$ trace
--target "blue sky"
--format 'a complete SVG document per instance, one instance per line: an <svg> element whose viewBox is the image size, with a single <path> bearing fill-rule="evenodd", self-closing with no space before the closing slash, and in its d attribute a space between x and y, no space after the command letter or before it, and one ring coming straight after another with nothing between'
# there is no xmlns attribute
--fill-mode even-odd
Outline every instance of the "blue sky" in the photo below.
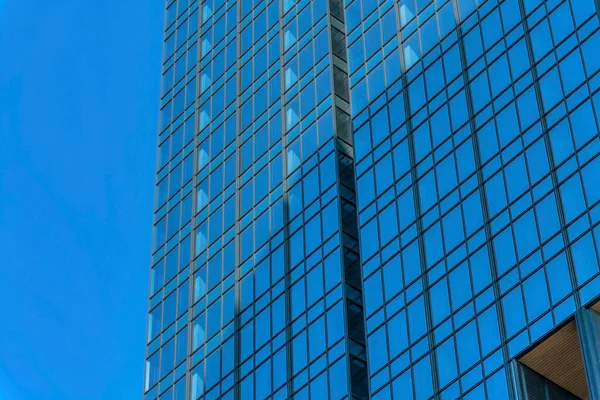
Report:
<svg viewBox="0 0 600 400"><path fill-rule="evenodd" d="M0 199L0 400L44 399L140 399L143 381L143 364L157 123L163 2L131 0L0 0Z"/></svg>

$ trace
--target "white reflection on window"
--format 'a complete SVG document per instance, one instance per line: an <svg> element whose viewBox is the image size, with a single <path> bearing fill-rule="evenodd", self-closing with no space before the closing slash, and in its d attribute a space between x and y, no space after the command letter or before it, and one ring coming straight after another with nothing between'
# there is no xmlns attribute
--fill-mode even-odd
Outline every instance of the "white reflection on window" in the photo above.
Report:
<svg viewBox="0 0 600 400"><path fill-rule="evenodd" d="M204 109L203 108L200 112L200 121L199 126L200 130L205 129L203 128L207 127L210 122L210 116L208 110Z"/></svg>
<svg viewBox="0 0 600 400"><path fill-rule="evenodd" d="M204 366L205 365L201 364L197 367L196 367L193 373L192 378L191 390L192 394L192 400L195 400L203 394L204 389L204 385L203 372Z"/></svg>
<svg viewBox="0 0 600 400"><path fill-rule="evenodd" d="M402 4L400 7L400 13L401 25L404 26L409 22L415 17L414 7L414 3L413 0L408 0L408 2L413 4Z"/></svg>
<svg viewBox="0 0 600 400"><path fill-rule="evenodd" d="M286 90L290 88L297 80L297 74L294 67L295 65L295 59L290 65L289 63L287 67L286 65L286 73L285 77L286 83Z"/></svg>

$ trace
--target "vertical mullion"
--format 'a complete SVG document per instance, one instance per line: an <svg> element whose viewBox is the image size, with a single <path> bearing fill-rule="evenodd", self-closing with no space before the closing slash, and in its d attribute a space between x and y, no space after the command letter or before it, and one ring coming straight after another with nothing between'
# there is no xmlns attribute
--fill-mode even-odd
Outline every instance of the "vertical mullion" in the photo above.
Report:
<svg viewBox="0 0 600 400"><path fill-rule="evenodd" d="M286 372L287 378L286 382L287 398L293 398L293 361L292 338L293 335L291 327L292 323L292 312L291 289L292 285L290 272L291 268L290 263L290 229L289 224L290 220L289 209L288 164L287 153L287 115L285 109L286 90L285 79L286 75L285 50L285 19L284 0L273 0L278 2L279 18L278 24L279 28L279 45L280 83L280 102L281 124L282 173L283 225L284 277L285 287L284 291L285 301L285 315L284 320L286 341L285 345L286 353ZM293 7L295 13L295 4Z"/></svg>
<svg viewBox="0 0 600 400"><path fill-rule="evenodd" d="M192 182L192 217L190 223L191 224L190 243L192 243L196 233L196 215L199 210L197 210L197 191L199 167L198 162L199 128L198 113L199 105L201 72L200 68L200 56L202 48L201 33L203 22L201 15L201 10L199 6L197 12L198 24L196 58L196 76L195 83L197 88L194 103L194 129L193 150L194 164ZM192 372L193 323L194 317L193 313L194 297L195 288L193 284L194 280L195 264L193 257L195 246L190 245L190 267L188 297L188 314L186 356L186 363L188 366L186 373L186 398L192 398L191 392Z"/></svg>
<svg viewBox="0 0 600 400"><path fill-rule="evenodd" d="M239 0L233 3L236 10L236 24L235 28L236 34L236 52L237 58L235 64L236 93L235 104L235 113L236 135L235 142L236 152L236 174L235 183L236 187L235 194L236 198L235 213L235 243L234 247L235 253L235 281L234 286L235 294L234 341L235 345L234 350L234 400L241 400L241 345L242 341L241 336L241 246L241 225L240 221L241 215L241 151L241 44L241 0ZM228 22L227 11L225 9L226 27ZM227 75L226 69L223 75Z"/></svg>

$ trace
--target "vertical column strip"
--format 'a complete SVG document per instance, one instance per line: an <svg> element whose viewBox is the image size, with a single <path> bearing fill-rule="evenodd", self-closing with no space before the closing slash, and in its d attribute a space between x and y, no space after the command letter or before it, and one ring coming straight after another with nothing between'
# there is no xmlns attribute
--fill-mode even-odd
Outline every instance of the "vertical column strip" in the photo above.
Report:
<svg viewBox="0 0 600 400"><path fill-rule="evenodd" d="M235 219L235 282L234 284L235 296L234 349L234 400L241 400L241 351L241 260L240 223L241 211L240 213L241 205L240 197L241 189L241 180L240 176L241 170L241 115L240 111L241 103L241 18L241 3L234 0L236 9L236 51L237 59L235 65L236 70L235 74L236 84L235 114L236 132L235 144L236 148L236 164Z"/></svg>
<svg viewBox="0 0 600 400"><path fill-rule="evenodd" d="M406 116L406 132L408 144L410 172L411 176L413 192L413 201L416 218L416 234L421 266L421 278L423 289L428 345L430 357L430 363L432 378L432 385L433 393L439 392L439 384L437 362L434 351L434 347L435 339L433 331L433 325L432 308L429 287L429 280L426 271L427 267L426 258L426 252L424 240L424 235L423 218L420 201L420 194L418 182L417 163L415 152L415 145L414 136L415 130L412 121L410 102L410 98L408 89L409 85L408 78L405 72L407 63L403 47L403 40L401 32L402 26L400 18L399 2L394 0L394 8L396 21L398 42L398 48L400 53L402 94L404 102L404 112ZM415 360L411 360L411 364Z"/></svg>
<svg viewBox="0 0 600 400"><path fill-rule="evenodd" d="M281 93L280 101L281 127L282 169L283 222L284 270L284 279L285 287L284 291L285 301L285 316L284 320L285 324L286 350L286 376L287 398L293 398L293 366L292 339L293 333L291 328L292 320L291 281L290 268L290 232L289 224L290 220L289 211L288 175L287 142L287 115L285 111L285 94L286 90L285 79L286 74L285 67L285 41L284 30L285 26L284 17L284 0L273 0L278 2L279 16L279 60L280 70L279 74Z"/></svg>
<svg viewBox="0 0 600 400"><path fill-rule="evenodd" d="M202 10L200 5L197 10L198 26L197 36L196 67L196 77L195 81L196 87L196 98L194 101L194 117L193 162L192 191L191 195L192 201L192 210L190 241L195 243L196 227L196 216L199 210L197 209L198 193L197 193L199 165L198 155L199 137L199 110L200 104L199 100L200 96L201 72L200 67L200 57L202 50L201 34L203 25ZM194 298L194 274L196 265L194 260L195 246L190 246L190 267L188 297L188 314L186 354L186 398L192 399L191 387L192 377L192 360L193 338L193 322L194 316L193 312Z"/></svg>
<svg viewBox="0 0 600 400"><path fill-rule="evenodd" d="M337 197L339 204L339 222L341 241L341 261L343 281L343 296L347 341L349 381L351 395L358 399L368 398L370 394L367 363L365 325L364 318L361 263L356 202L356 184L354 166L354 153L351 126L351 111L347 57L348 52L346 35L344 3L339 0L329 0L327 4L330 44L329 52L332 60L330 67L332 79L331 86L333 101L334 146L337 165Z"/></svg>
<svg viewBox="0 0 600 400"><path fill-rule="evenodd" d="M456 25L457 39L457 44L459 49L467 109L469 124L471 135L476 174L484 223L484 229L486 240L486 244L492 280L492 285L500 333L502 354L505 361L510 359L508 348L505 344L507 341L505 318L501 303L501 293L498 278L498 269L492 240L493 234L490 224L491 220L485 188L485 178L483 174L482 163L479 151L479 141L476 132L477 128L475 124L475 113L473 105L473 94L469 82L469 78L463 30L461 24L458 0L452 0L454 8L454 13ZM514 398L516 394L512 385L509 385L509 394ZM507 367L507 376L510 381L511 369Z"/></svg>
<svg viewBox="0 0 600 400"><path fill-rule="evenodd" d="M581 300L579 294L575 289L577 287L574 263L566 227L566 219L556 171L556 166L548 133L548 124L543 111L542 95L537 70L535 64L532 40L530 36L530 32L525 5L523 0L518 0L526 45L530 64L534 90L539 111L540 111L540 121L542 128L542 135L544 142L548 160L553 193L555 194L557 201L557 208L561 235L563 239L565 253L571 279L575 304L576 308L581 307Z"/></svg>

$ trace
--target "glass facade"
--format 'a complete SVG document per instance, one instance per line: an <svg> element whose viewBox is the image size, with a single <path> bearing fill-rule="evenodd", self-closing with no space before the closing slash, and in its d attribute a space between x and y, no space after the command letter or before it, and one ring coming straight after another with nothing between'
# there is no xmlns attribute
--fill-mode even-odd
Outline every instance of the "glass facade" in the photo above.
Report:
<svg viewBox="0 0 600 400"><path fill-rule="evenodd" d="M366 397L367 393L360 265L350 130L350 112L342 4L286 0L180 1L167 3L160 137L145 385L146 399L282 399Z"/></svg>
<svg viewBox="0 0 600 400"><path fill-rule="evenodd" d="M600 295L600 140L598 133L600 110L600 2L593 0L167 0L166 15L144 396L146 400L229 399L339 399L518 398L513 359Z"/></svg>
<svg viewBox="0 0 600 400"><path fill-rule="evenodd" d="M373 399L481 398L498 399L515 398L509 361L600 293L598 254L600 242L600 144L597 125L600 114L600 37L597 1L591 0L469 0L437 1L419 0L381 1L355 0L346 4L349 69L358 194L358 204L370 390Z"/></svg>

